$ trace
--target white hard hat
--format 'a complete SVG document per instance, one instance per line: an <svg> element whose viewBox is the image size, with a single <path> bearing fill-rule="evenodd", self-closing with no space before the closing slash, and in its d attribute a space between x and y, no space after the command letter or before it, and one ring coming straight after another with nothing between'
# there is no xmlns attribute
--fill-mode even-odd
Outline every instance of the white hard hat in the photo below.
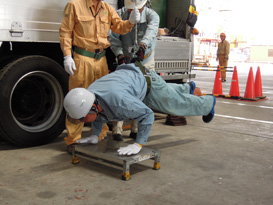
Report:
<svg viewBox="0 0 273 205"><path fill-rule="evenodd" d="M126 10L127 9L134 9L135 5L137 8L138 9L140 9L146 4L147 0L125 0L124 2Z"/></svg>
<svg viewBox="0 0 273 205"><path fill-rule="evenodd" d="M90 110L95 100L95 95L91 92L84 88L75 88L71 90L70 90L64 99L64 107L66 111L71 118L78 119L82 118L86 116Z"/></svg>

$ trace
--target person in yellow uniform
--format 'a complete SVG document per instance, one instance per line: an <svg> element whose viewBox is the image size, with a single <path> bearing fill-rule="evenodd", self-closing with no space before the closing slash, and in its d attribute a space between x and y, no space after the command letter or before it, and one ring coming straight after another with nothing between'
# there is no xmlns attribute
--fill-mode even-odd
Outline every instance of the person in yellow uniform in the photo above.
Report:
<svg viewBox="0 0 273 205"><path fill-rule="evenodd" d="M222 42L218 43L217 58L216 60L218 61L219 59L219 64L220 66L224 66L224 68L221 68L221 76L222 82L226 82L226 67L228 66L228 62L230 50L230 46L229 42L225 40L226 38L225 32L220 34L221 41Z"/></svg>
<svg viewBox="0 0 273 205"><path fill-rule="evenodd" d="M69 75L69 90L78 87L86 88L96 80L105 75L108 74L108 68L104 50L111 45L107 39L110 29L116 33L123 34L130 32L132 28L140 19L140 12L135 8L128 19L130 20L122 21L114 8L108 4L100 0L71 0L66 6L64 10L62 23L59 30L60 40L60 44L64 57L64 66L65 70ZM67 146L67 150L70 154L72 147L71 145L81 138L82 129L85 123L82 123L75 125L66 120L66 127L68 135L64 139ZM106 123L104 126L104 136L108 130Z"/></svg>

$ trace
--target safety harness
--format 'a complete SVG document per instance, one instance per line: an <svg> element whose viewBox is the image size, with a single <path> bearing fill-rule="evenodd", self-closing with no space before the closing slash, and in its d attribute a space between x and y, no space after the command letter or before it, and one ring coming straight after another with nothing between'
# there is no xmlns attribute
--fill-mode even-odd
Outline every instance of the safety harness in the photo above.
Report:
<svg viewBox="0 0 273 205"><path fill-rule="evenodd" d="M96 58L94 59L98 60L104 56L105 56L106 52L106 50L105 50L101 52L100 51L99 53L100 49L96 49L95 52L96 53L89 51L88 51L78 47L75 47L74 49L76 53L80 54L80 55L92 58Z"/></svg>
<svg viewBox="0 0 273 205"><path fill-rule="evenodd" d="M147 75L146 69L145 68L141 63L140 61L136 61L135 63L137 67L138 66L142 72L146 80L147 84L147 89L146 96L149 94L151 86L151 82L150 75Z"/></svg>

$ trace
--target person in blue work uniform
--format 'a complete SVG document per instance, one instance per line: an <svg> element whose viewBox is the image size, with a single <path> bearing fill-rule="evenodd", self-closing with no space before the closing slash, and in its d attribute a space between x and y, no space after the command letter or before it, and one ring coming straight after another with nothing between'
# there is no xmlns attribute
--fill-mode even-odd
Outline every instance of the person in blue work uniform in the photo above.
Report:
<svg viewBox="0 0 273 205"><path fill-rule="evenodd" d="M68 119L71 123L76 124L83 122L92 122L92 136L83 139L77 140L76 143L87 143L94 144L98 143L98 137L104 123L115 120L119 121L129 119L135 119L138 123L138 134L134 143L117 150L120 155L127 155L136 154L141 150L142 145L146 144L154 121L154 113L152 109L168 114L180 116L198 116L203 115L203 122L208 123L214 118L214 109L216 101L216 97L207 95L200 97L193 95L195 87L188 84L179 84L167 83L156 73L145 68L138 62L119 66L116 71L100 78L90 85L87 89L83 88L75 88L69 91L64 100L64 107L67 113Z"/></svg>
<svg viewBox="0 0 273 205"><path fill-rule="evenodd" d="M87 143L94 144L98 143L98 137L104 123L115 120L119 121L129 119L135 119L138 123L138 133L134 144L130 144L126 147L122 147L117 150L120 155L129 155L139 153L143 145L147 143L154 119L153 109L164 113L181 116L198 116L203 115L203 120L206 124L213 119L216 100L215 96L203 96L199 97L192 94L195 88L187 84L177 84L167 83L156 73L145 68L138 62L135 63L125 64L117 67L116 71L97 80L88 87L88 89L82 88L77 88L73 89L65 96L64 103L64 107L67 113L69 122L76 124L83 122L92 122L92 135L84 139L77 140L76 143Z"/></svg>
<svg viewBox="0 0 273 205"><path fill-rule="evenodd" d="M118 14L122 20L127 20L129 17L132 10L136 7L139 9L140 15L140 20L132 29L128 34L122 35L115 33L111 30L109 36L110 47L117 59L117 64L119 65L130 62L132 58L137 57L140 62L147 68L153 71L155 66L154 56L155 54L156 38L158 31L160 19L158 14L153 10L147 7L146 6L147 0L140 0L136 1L129 0L125 0L122 8L117 11ZM112 134L113 139L117 141L122 141L122 131L123 121L113 121ZM138 130L138 122L135 120L131 120L131 129L130 138L136 139L137 134ZM136 30L137 32L137 40L136 37Z"/></svg>

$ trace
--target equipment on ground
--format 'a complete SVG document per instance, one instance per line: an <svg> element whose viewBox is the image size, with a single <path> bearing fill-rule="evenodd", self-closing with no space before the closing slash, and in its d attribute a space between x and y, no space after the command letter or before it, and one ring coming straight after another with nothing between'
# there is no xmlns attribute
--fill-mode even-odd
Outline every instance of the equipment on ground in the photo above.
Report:
<svg viewBox="0 0 273 205"><path fill-rule="evenodd" d="M154 160L153 170L157 170L160 169L160 151L146 147L143 147L139 153L135 155L119 155L117 151L119 148L128 145L128 143L122 142L113 141L112 139L104 139L95 145L86 144L86 145L82 144L78 145L73 145L72 152L72 164L79 164L79 158L85 158L89 160L99 160L105 162L110 165L114 163L118 166L122 166L123 168L121 179L127 181L131 179L130 169L130 165L144 161L150 159Z"/></svg>

